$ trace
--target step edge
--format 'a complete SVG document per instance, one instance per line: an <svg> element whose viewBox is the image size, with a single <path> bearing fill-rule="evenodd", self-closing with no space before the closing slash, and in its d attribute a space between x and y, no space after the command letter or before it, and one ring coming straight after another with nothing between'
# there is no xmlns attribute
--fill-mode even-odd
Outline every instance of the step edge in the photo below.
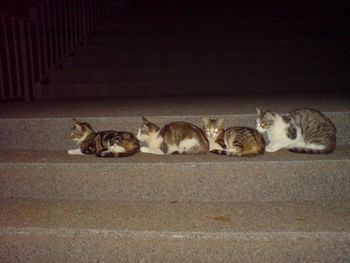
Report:
<svg viewBox="0 0 350 263"><path fill-rule="evenodd" d="M349 242L350 240L350 232L322 231L304 232L306 231L270 232L220 232L186 231L149 231L100 229L78 228L67 228L63 227L55 228L25 227L0 227L0 236L9 236L20 235L24 236L41 235L53 235L61 237L73 237L96 236L104 238L123 239L164 240L174 241L175 240L219 240L242 241L259 241L282 240L297 240L304 239Z"/></svg>
<svg viewBox="0 0 350 263"><path fill-rule="evenodd" d="M218 114L210 115L212 114L206 115L161 115L163 116L157 115L147 115L147 117L156 119L162 121L163 118L165 121L169 121L169 116L173 119L194 118L199 118L199 120L202 120L202 117L217 118L223 118L227 119L243 117L247 118L256 117L256 113L244 113L242 114L224 114L216 115ZM8 118L0 117L0 121L16 121L20 120L25 121L39 121L37 120L43 121L62 120L66 121L67 120L72 120L72 117L47 117L25 118L21 117L15 118ZM104 117L100 116L93 117L81 116L78 115L74 118L82 118L86 121L97 120L110 120L135 119L139 120L144 115L138 115L122 116L114 117L108 116ZM323 111L321 112L327 115L336 114L342 115L343 114L350 114L350 110L346 110L342 111Z"/></svg>
<svg viewBox="0 0 350 263"><path fill-rule="evenodd" d="M130 167L130 164L136 165L138 169L142 168L142 167L146 168L157 166L180 165L184 166L188 166L188 168L196 168L199 164L202 168L205 164L206 166L219 165L222 167L226 166L228 167L240 165L254 164L255 165L265 166L266 164L275 165L292 165L304 163L304 164L313 163L323 163L321 164L339 163L350 164L350 157L347 159L345 156L344 159L326 160L322 159L314 160L309 160L305 159L301 160L265 160L253 161L255 160L248 161L241 159L238 161L230 162L228 161L224 162L215 160L209 161L211 162L206 161L188 162L184 161L174 162L151 161L147 162L142 162L138 163L133 160L129 162L89 162L89 158L84 162L74 162L68 163L64 161L60 162L46 162L48 163L40 162L36 163L30 162L12 162L0 163L0 169L4 168L21 169L25 166L26 168L33 167L33 168L45 166L49 168L50 167L54 167L58 170L58 166L62 168L70 167L72 166L78 169L84 168L89 170L89 167L113 167L115 166L121 168L126 167L126 168Z"/></svg>

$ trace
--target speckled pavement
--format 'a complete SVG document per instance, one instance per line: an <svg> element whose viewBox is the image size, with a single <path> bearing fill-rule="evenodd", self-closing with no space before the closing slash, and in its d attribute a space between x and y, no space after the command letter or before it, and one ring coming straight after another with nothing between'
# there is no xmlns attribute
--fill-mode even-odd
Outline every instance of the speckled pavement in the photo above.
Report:
<svg viewBox="0 0 350 263"><path fill-rule="evenodd" d="M150 121L163 125L171 121L181 120L191 122L201 127L203 115L215 118L221 117L226 119L226 127L235 126L241 126L256 127L256 107L273 110L277 112L284 113L296 108L307 107L318 109L330 117L337 127L337 145L350 145L350 97L343 94L319 94L295 93L293 94L268 94L213 96L136 97L125 97L85 99L53 100L34 101L29 103L19 102L0 103L0 149L9 150L17 149L28 150L65 150L74 146L68 135L73 124L72 118L76 117L89 122L97 130L104 130L109 129L130 131L136 133L142 122L142 116L148 117Z"/></svg>
<svg viewBox="0 0 350 263"><path fill-rule="evenodd" d="M347 262L350 257L350 205L350 104L347 96L339 94L295 94L216 96L138 97L33 101L29 103L11 102L0 104L0 208L0 262ZM73 116L88 121L97 129L116 129L136 132L143 115L161 125L173 120L185 120L200 125L202 116L225 117L227 126L240 125L255 126L255 106L283 112L300 107L310 107L319 109L332 119L337 127L337 150L331 155L308 155L296 154L283 150L251 158L232 158L209 153L204 155L184 156L179 155L161 156L139 153L127 158L100 159L93 156L69 156L66 151L76 147L68 138Z"/></svg>
<svg viewBox="0 0 350 263"><path fill-rule="evenodd" d="M195 202L191 201L181 202L176 201L164 202L100 201L84 201L25 199L10 198L12 199L1 199L2 209L0 215L1 228L0 233L0 248L2 259L6 262L16 262L19 258L32 262L114 262L118 261L137 262L251 262L306 262L310 260L314 262L347 262L350 255L350 201L326 201L318 202L300 201L278 202L223 202Z"/></svg>

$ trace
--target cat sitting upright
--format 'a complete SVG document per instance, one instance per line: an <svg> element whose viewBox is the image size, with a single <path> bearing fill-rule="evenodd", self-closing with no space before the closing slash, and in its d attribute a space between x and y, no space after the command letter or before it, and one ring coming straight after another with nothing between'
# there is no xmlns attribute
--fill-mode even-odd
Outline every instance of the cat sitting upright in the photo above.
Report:
<svg viewBox="0 0 350 263"><path fill-rule="evenodd" d="M260 155L264 153L265 146L265 142L263 136L259 132L254 129L246 127L233 127L225 129L223 127L224 119L215 120L207 118L203 118L203 129L209 141L210 151L217 154L221 154L229 156L235 156L239 157Z"/></svg>
<svg viewBox="0 0 350 263"><path fill-rule="evenodd" d="M208 152L209 144L202 130L193 124L185 122L172 122L161 128L155 124L150 122L143 116L143 124L141 128L139 128L137 136L140 142L146 142L147 146L141 147L140 151L145 153L160 154L158 155L167 154L199 154Z"/></svg>
<svg viewBox="0 0 350 263"><path fill-rule="evenodd" d="M78 149L68 150L68 154L73 155L95 154L98 157L125 157L133 155L139 151L139 143L137 139L133 134L129 132L117 131L105 131L95 132L89 123L80 121L74 118L73 119L75 123L71 131L70 139L78 144L79 148Z"/></svg>
<svg viewBox="0 0 350 263"><path fill-rule="evenodd" d="M262 133L266 132L269 140L270 141L266 148L266 152L275 152L284 148L297 153L312 153L316 154L331 153L336 149L336 128L332 121L319 111L314 109L299 109L291 111L287 115L282 116L275 112L269 111L263 111L257 108L258 117L257 120L257 130Z"/></svg>

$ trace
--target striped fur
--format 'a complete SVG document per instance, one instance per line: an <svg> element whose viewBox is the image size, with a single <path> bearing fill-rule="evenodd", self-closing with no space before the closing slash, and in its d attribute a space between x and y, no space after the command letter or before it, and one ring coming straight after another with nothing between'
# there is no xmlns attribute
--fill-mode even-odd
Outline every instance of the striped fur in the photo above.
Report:
<svg viewBox="0 0 350 263"><path fill-rule="evenodd" d="M269 152L274 152L280 149L287 149L292 152L310 154L323 154L332 153L336 147L336 128L331 120L318 110L305 108L291 111L287 115L282 116L277 113L269 111L263 111L258 109L257 129L262 133L266 132L270 142L266 149Z"/></svg>
<svg viewBox="0 0 350 263"><path fill-rule="evenodd" d="M162 129L155 124L150 122L145 118L143 116L143 126L139 130L137 136L140 142L146 142L147 146L141 147L141 152L156 154L200 154L208 152L209 144L202 130L193 124L185 122L172 122L166 125Z"/></svg>
<svg viewBox="0 0 350 263"><path fill-rule="evenodd" d="M254 129L246 127L233 127L226 129L223 128L224 119L215 120L211 120L207 118L203 118L203 128L207 138L208 138L210 145L210 151L213 153L229 156L243 157L254 156L259 155L264 153L265 147L265 142L263 136L259 132Z"/></svg>
<svg viewBox="0 0 350 263"><path fill-rule="evenodd" d="M93 154L98 157L103 157L107 158L116 157L125 157L130 156L138 152L140 147L137 138L133 134L129 132L119 131L105 131L95 132L89 123L85 122L81 122L76 119L72 119L76 122L72 129L70 139L78 143L79 149L71 150L68 151L69 154L86 154L91 155Z"/></svg>

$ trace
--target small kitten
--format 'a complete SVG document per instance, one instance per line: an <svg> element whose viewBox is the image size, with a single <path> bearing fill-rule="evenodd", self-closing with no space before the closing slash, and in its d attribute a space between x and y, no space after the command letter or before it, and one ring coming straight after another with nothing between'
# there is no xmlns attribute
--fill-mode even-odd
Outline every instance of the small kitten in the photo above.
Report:
<svg viewBox="0 0 350 263"><path fill-rule="evenodd" d="M233 127L226 129L223 128L224 119L212 120L207 118L203 118L203 128L206 135L209 141L210 151L214 153L221 154L229 156L239 156L237 157L252 156L259 155L264 153L265 146L265 142L263 136L259 132L254 129L246 127Z"/></svg>
<svg viewBox="0 0 350 263"><path fill-rule="evenodd" d="M143 126L138 131L137 137L140 142L146 142L147 146L141 148L141 152L163 155L161 154L199 154L208 152L209 143L201 129L191 123L183 122L172 122L166 125L162 129L155 124L150 122L143 116Z"/></svg>
<svg viewBox="0 0 350 263"><path fill-rule="evenodd" d="M75 124L71 130L70 139L78 143L79 149L68 150L68 154L73 155L95 154L98 157L125 157L130 156L138 152L140 147L137 138L133 134L129 132L117 131L105 131L95 132L89 123L85 122L81 122L73 117Z"/></svg>
<svg viewBox="0 0 350 263"><path fill-rule="evenodd" d="M336 144L336 128L332 121L319 111L312 109L298 109L290 112L286 115L282 116L275 112L267 111L263 111L257 108L258 117L257 120L257 130L262 133L266 132L270 142L266 148L266 152L274 152L284 148L297 153L311 153L316 154L331 153L335 150Z"/></svg>

